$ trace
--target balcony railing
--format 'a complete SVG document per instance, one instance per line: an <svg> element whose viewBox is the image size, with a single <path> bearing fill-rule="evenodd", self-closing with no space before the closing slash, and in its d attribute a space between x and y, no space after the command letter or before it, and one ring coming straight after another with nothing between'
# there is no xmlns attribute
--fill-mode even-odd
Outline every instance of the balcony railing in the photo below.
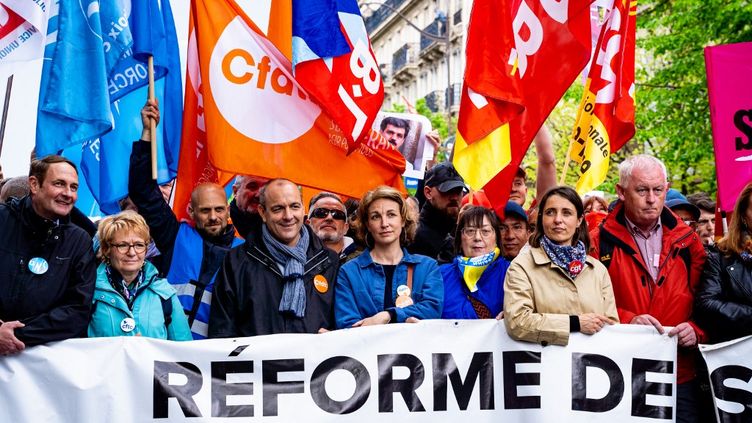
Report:
<svg viewBox="0 0 752 423"><path fill-rule="evenodd" d="M441 20L437 18L433 22L423 29L424 32L435 35L437 37L444 37L446 33L446 24ZM424 51L438 41L424 35L421 35L420 44L420 50Z"/></svg>
<svg viewBox="0 0 752 423"><path fill-rule="evenodd" d="M441 90L435 90L430 93L424 97L426 102L426 106L434 113L439 111L441 107L442 101L443 99L441 98L442 94L443 94Z"/></svg>
<svg viewBox="0 0 752 423"><path fill-rule="evenodd" d="M408 65L414 65L416 58L415 43L406 43L399 49L393 54L392 63L392 74L395 75Z"/></svg>
<svg viewBox="0 0 752 423"><path fill-rule="evenodd" d="M392 9L397 9L408 0L385 0L383 5L374 11L373 14L364 20L366 29L369 34L388 18L396 13Z"/></svg>
<svg viewBox="0 0 752 423"><path fill-rule="evenodd" d="M459 107L461 95L461 83L453 83L451 86L451 90L449 87L445 89L445 99L444 106L445 104L445 109L453 107Z"/></svg>

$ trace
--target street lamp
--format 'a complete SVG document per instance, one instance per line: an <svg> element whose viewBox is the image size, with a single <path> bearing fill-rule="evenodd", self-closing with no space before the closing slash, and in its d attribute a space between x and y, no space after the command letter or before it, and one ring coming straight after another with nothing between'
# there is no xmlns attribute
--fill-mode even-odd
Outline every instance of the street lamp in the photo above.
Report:
<svg viewBox="0 0 752 423"><path fill-rule="evenodd" d="M444 36L439 35L441 31L437 29L439 34L432 34L420 28L400 11L385 2L374 2L370 1L362 2L361 5L370 6L377 6L384 7L393 12L410 26L419 32L419 34L433 41L445 44L446 57L447 87L446 110L447 130L449 131L452 125L452 121L450 97L454 95L451 80L451 40L452 16L450 9L452 0L447 0L447 13L440 10L436 12L436 17L438 21L444 24L445 30Z"/></svg>

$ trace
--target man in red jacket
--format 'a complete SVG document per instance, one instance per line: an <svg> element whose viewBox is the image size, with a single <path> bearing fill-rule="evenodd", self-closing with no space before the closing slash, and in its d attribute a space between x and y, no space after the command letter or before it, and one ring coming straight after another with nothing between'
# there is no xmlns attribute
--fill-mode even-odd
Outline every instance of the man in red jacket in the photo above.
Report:
<svg viewBox="0 0 752 423"><path fill-rule="evenodd" d="M663 325L674 327L667 334L677 337L679 347L678 356L677 422L698 422L695 362L697 344L706 340L705 334L692 319L692 308L694 297L706 256L702 243L696 233L664 205L668 185L665 164L650 155L638 155L625 160L619 167L619 181L617 188L619 203L600 226L591 231L592 244L591 254L608 267L621 323L651 325L661 333L665 332Z"/></svg>

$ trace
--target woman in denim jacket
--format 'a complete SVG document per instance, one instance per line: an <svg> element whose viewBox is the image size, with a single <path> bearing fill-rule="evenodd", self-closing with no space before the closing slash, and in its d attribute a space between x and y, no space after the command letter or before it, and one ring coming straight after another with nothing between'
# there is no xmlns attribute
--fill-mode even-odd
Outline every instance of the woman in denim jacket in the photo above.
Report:
<svg viewBox="0 0 752 423"><path fill-rule="evenodd" d="M422 319L436 319L441 317L443 298L443 285L442 278L435 260L421 255L410 255L404 247L415 233L416 223L408 214L406 203L399 192L392 188L381 186L367 193L363 198L358 209L359 222L358 233L365 241L368 248L355 259L348 262L340 268L335 293L335 315L337 329L389 323L415 322Z"/></svg>

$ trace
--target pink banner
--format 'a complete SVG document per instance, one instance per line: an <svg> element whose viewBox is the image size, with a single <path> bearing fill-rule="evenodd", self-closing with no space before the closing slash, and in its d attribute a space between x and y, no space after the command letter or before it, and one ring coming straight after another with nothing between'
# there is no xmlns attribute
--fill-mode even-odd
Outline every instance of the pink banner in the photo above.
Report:
<svg viewBox="0 0 752 423"><path fill-rule="evenodd" d="M752 73L752 42L705 47L705 56L711 119L713 133L718 189L718 205L722 210L731 211L740 192L746 184L752 181L752 85L749 78Z"/></svg>

